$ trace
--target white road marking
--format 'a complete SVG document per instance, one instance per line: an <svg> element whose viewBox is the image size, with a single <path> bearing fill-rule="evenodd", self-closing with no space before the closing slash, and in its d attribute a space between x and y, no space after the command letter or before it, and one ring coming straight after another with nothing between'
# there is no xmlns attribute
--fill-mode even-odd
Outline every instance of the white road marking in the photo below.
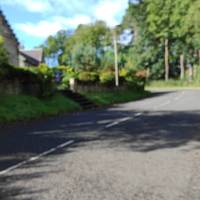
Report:
<svg viewBox="0 0 200 200"><path fill-rule="evenodd" d="M84 122L80 123L74 123L68 124L71 126L82 126L93 125L95 123L93 122Z"/></svg>
<svg viewBox="0 0 200 200"><path fill-rule="evenodd" d="M119 119L112 123L105 126L105 128L109 128L117 125L121 123L129 120L133 118L130 117L125 117L127 118L123 118Z"/></svg>
<svg viewBox="0 0 200 200"><path fill-rule="evenodd" d="M71 140L67 142L59 145L54 148L51 148L51 149L40 154L34 157L32 157L29 159L19 163L8 168L6 170L0 171L0 175L3 175L8 173L24 165L30 163L28 162L32 162L38 160L43 157L58 150L70 145L75 142L73 141L75 140Z"/></svg>
<svg viewBox="0 0 200 200"><path fill-rule="evenodd" d="M133 116L138 117L142 115L142 113L137 113Z"/></svg>
<svg viewBox="0 0 200 200"><path fill-rule="evenodd" d="M112 121L113 120L103 120L99 121L96 123L101 125L102 124L106 124Z"/></svg>

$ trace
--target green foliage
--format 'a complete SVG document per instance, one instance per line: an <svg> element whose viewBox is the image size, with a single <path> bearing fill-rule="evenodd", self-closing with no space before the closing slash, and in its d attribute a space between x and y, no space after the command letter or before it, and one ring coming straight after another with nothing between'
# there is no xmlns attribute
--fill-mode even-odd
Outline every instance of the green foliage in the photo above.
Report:
<svg viewBox="0 0 200 200"><path fill-rule="evenodd" d="M179 62L181 53L185 56L185 65L190 64L197 64L197 52L200 48L200 4L199 0L143 0L139 1L130 1L122 23L114 29L108 28L106 24L101 21L91 24L81 25L71 34L65 31L58 32L56 36L48 38L44 46L46 57L55 57L60 65L72 66L76 72L89 71L95 72L108 71L114 70L113 35L114 31L119 42L121 37L127 30L132 37L127 44L118 42L118 61L120 68L125 68L136 72L145 69L150 69L151 79L163 79L166 72L165 68L169 65L170 76L177 78L179 75ZM108 72L99 79L104 81L104 77L109 76ZM165 56L168 51L169 59ZM68 80L66 73L64 80ZM168 40L168 49L166 44ZM125 33L126 37L129 34Z"/></svg>
<svg viewBox="0 0 200 200"><path fill-rule="evenodd" d="M48 65L44 64L40 64L38 68L37 69L38 73L44 76L44 78L47 78L48 76L52 76L52 72L50 68L49 69Z"/></svg>
<svg viewBox="0 0 200 200"><path fill-rule="evenodd" d="M65 65L74 66L78 70L97 70L100 65L100 56L104 51L104 47L111 44L113 40L110 40L110 31L104 22L98 21L93 24L84 25L80 25L77 29L72 35L67 32L63 31L58 32L55 37L49 37L44 45L43 45L46 58L52 58L57 59L59 65Z"/></svg>
<svg viewBox="0 0 200 200"><path fill-rule="evenodd" d="M2 36L0 34L0 67L5 64L8 63L8 54L5 48L4 47L4 40Z"/></svg>
<svg viewBox="0 0 200 200"><path fill-rule="evenodd" d="M91 72L83 71L85 72L80 72L78 75L78 80L79 80L83 82L97 82L98 80L98 74L95 72Z"/></svg>
<svg viewBox="0 0 200 200"><path fill-rule="evenodd" d="M199 82L200 82L200 65L195 65L194 68L195 68L194 81Z"/></svg>
<svg viewBox="0 0 200 200"><path fill-rule="evenodd" d="M69 88L69 82L71 78L78 78L78 72L75 71L75 69L69 66L59 66L58 68L62 73L62 81L60 87L60 88L65 89L65 88Z"/></svg>
<svg viewBox="0 0 200 200"><path fill-rule="evenodd" d="M84 70L88 71L92 71L97 70L99 65L99 61L97 57L97 52L96 48L86 44L78 44L73 48L72 53L72 65L79 71L84 71Z"/></svg>
<svg viewBox="0 0 200 200"><path fill-rule="evenodd" d="M57 36L49 36L46 41L44 45L42 45L44 51L44 55L47 60L50 59L56 60L55 59L59 62L60 65L62 62L62 55L64 51L65 47L65 42L68 38L69 36L67 32L63 30L61 30L55 35Z"/></svg>
<svg viewBox="0 0 200 200"><path fill-rule="evenodd" d="M68 112L73 111L80 110L80 106L76 103L69 99L63 96L58 94L58 95L53 96L50 98L43 100L44 99L39 99L35 97L22 95L12 96L1 96L0 101L0 123L31 119L38 118L51 115L55 115L59 113Z"/></svg>
<svg viewBox="0 0 200 200"><path fill-rule="evenodd" d="M200 81L194 81L190 82L187 80L177 80L171 79L167 81L158 80L156 81L152 81L148 82L147 87L147 89L156 88L167 88L172 89L170 88L176 89L180 89L187 88L185 89L189 88L187 89L194 88L199 88L200 86Z"/></svg>
<svg viewBox="0 0 200 200"><path fill-rule="evenodd" d="M110 70L114 69L114 54L113 49L109 49L103 53L101 59L101 69Z"/></svg>
<svg viewBox="0 0 200 200"><path fill-rule="evenodd" d="M127 60L126 65L128 67L137 69L146 68L150 69L152 79L160 79L164 77L165 61L164 63L165 43L166 38L169 42L169 53L170 73L171 77L178 77L177 69L179 66L180 55L184 54L186 59L185 64L189 63L194 64L197 62L197 58L195 58L196 52L200 47L200 28L199 24L200 24L199 10L200 4L198 0L145 0L134 3L130 3L126 13L122 24L124 28L133 30L135 36L130 45L129 50L125 52Z"/></svg>
<svg viewBox="0 0 200 200"><path fill-rule="evenodd" d="M109 70L104 70L100 72L100 78L99 76L100 80L100 83L104 84L111 85L113 84L114 86L115 75L113 71Z"/></svg>
<svg viewBox="0 0 200 200"><path fill-rule="evenodd" d="M131 71L126 68L121 68L119 71L119 76L125 78L129 75L129 71Z"/></svg>

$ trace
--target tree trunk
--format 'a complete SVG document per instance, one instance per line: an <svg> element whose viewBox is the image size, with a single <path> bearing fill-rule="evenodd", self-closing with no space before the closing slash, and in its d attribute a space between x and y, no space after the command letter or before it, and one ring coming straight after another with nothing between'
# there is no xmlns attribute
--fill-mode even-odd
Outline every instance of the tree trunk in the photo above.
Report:
<svg viewBox="0 0 200 200"><path fill-rule="evenodd" d="M184 57L183 53L180 57L180 68L181 72L180 75L180 79L183 80L185 75L184 64Z"/></svg>
<svg viewBox="0 0 200 200"><path fill-rule="evenodd" d="M189 67L189 81L190 83L193 79L193 66L191 64Z"/></svg>
<svg viewBox="0 0 200 200"><path fill-rule="evenodd" d="M198 50L198 52L199 64L200 66L200 50Z"/></svg>
<svg viewBox="0 0 200 200"><path fill-rule="evenodd" d="M167 39L165 39L165 80L168 81L169 79L169 40Z"/></svg>
<svg viewBox="0 0 200 200"><path fill-rule="evenodd" d="M113 37L114 45L114 49L115 63L115 83L116 87L119 87L119 74L118 59L118 53L117 38L115 31Z"/></svg>

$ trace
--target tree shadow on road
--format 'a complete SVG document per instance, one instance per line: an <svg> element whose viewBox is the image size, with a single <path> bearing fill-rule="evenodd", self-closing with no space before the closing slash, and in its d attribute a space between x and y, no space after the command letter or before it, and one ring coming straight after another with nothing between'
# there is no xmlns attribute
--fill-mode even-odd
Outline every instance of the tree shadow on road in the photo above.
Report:
<svg viewBox="0 0 200 200"><path fill-rule="evenodd" d="M168 148L166 149L174 148L183 147L187 149L200 148L200 143L198 143L200 140L200 112L194 111L196 112L165 112L143 113L143 116L134 119L116 126L104 131L104 132L101 136L101 140L119 140L121 145L125 145L133 151L142 152L146 152L158 150ZM197 143L195 147L192 145L188 146L193 142ZM116 141L117 146L118 145Z"/></svg>
<svg viewBox="0 0 200 200"><path fill-rule="evenodd" d="M91 142L105 143L106 147L115 149L122 148L127 148L133 152L139 152L144 153L163 149L184 148L189 150L195 148L200 148L199 142L200 140L200 111L180 112L169 111L149 112L143 112L142 116L136 116L136 111L122 110L116 105L115 109L99 109L99 110L59 117L10 128L0 131L3 133L0 137L0 171L27 159L50 149L56 146L64 143L70 140L74 140L75 144L67 152L67 148L55 152L47 157L59 156L76 151L83 146L87 146ZM40 161L36 163L31 163L31 166L38 168L38 172L16 175L17 174L0 176L0 199L10 200L18 198L19 195L24 195L26 200L37 199L30 197L47 191L44 190L29 190L26 188L22 188L12 185L16 182L22 180L29 182L34 179L40 178L47 173L57 173L55 172L42 172L43 167ZM126 121L122 122L112 127L108 127L108 125L126 117L130 118ZM24 168L28 169L30 165L25 165ZM190 144L195 142L196 146ZM104 148L102 146L97 148ZM49 164L47 161L45 165Z"/></svg>

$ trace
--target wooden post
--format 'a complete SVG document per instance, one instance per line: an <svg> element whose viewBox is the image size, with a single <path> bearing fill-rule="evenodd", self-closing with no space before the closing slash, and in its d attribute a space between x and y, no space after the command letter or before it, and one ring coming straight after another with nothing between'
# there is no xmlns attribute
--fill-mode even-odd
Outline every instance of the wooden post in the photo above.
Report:
<svg viewBox="0 0 200 200"><path fill-rule="evenodd" d="M184 62L184 57L183 53L180 57L180 68L181 72L180 75L180 79L183 80L185 75Z"/></svg>
<svg viewBox="0 0 200 200"><path fill-rule="evenodd" d="M70 78L69 82L70 88L71 91L76 92L76 82L75 78Z"/></svg>
<svg viewBox="0 0 200 200"><path fill-rule="evenodd" d="M194 65L193 68L193 79L196 80L197 78L197 65Z"/></svg>

